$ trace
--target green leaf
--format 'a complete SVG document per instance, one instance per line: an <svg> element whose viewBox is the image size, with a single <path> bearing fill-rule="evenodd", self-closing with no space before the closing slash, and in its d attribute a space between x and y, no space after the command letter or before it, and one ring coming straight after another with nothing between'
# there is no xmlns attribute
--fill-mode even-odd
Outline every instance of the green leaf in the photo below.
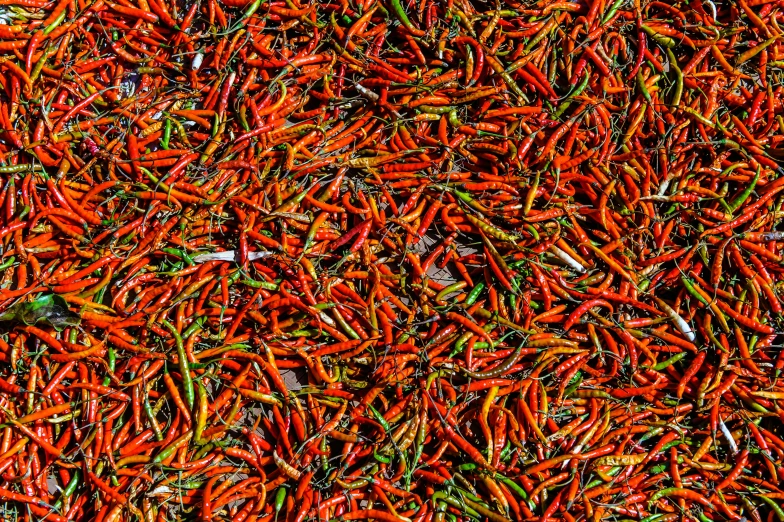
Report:
<svg viewBox="0 0 784 522"><path fill-rule="evenodd" d="M61 296L53 294L39 296L31 302L18 303L10 308L4 313L0 315L0 321L15 321L20 322L26 325L34 325L40 322L44 322L50 325L59 331L68 326L74 326L80 324L81 317L70 310L67 303Z"/></svg>

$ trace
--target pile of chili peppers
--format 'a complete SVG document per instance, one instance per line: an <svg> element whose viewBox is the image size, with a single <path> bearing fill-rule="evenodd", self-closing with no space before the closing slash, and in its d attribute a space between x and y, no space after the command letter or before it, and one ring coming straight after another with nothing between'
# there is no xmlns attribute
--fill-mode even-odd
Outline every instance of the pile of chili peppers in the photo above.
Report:
<svg viewBox="0 0 784 522"><path fill-rule="evenodd" d="M610 1L327 0L1 0L0 5L0 241L0 511L7 520L86 521L250 520L512 521L784 521L784 442L782 316L783 231L776 230L784 197L783 0Z"/></svg>

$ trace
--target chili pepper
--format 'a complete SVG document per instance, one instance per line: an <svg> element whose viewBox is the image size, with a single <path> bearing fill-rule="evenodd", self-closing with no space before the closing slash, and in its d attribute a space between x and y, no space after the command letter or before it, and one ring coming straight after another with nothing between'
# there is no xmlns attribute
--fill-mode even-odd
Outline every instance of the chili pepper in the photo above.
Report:
<svg viewBox="0 0 784 522"><path fill-rule="evenodd" d="M779 413L778 284L781 238L775 230L780 204L781 96L772 74L782 60L774 4L740 2L737 6L553 2L528 8L442 2L273 4L228 0L187 7L154 0L138 4L17 1L37 16L21 15L0 30L8 56L0 63L6 148L0 147L3 259L0 286L0 355L7 368L0 381L9 423L0 437L5 477L13 481L20 456L37 477L43 454L61 486L58 513L69 520L155 517L147 499L155 497L161 521L198 506L202 518L309 517L374 516L444 520L448 517L601 519L615 511L631 518L673 518L672 505L708 518L779 517L774 505L783 445L758 419ZM51 496L38 479L7 483L20 491L8 501L44 518ZM673 488L657 498L661 452L667 448ZM746 424L754 437L742 462L730 458ZM585 460L600 482L578 481L578 460ZM329 475L335 491L313 488L316 468ZM301 385L293 388L286 372L303 369ZM770 492L756 507L747 492ZM85 41L100 57L91 59L80 46ZM76 483L71 469L81 468L86 480ZM638 423L656 414L655 430ZM715 441L731 450L706 453ZM422 379L422 349L430 369ZM265 508L266 493L281 500ZM272 421L257 409L272 406ZM194 38L212 27L212 39Z"/></svg>
<svg viewBox="0 0 784 522"><path fill-rule="evenodd" d="M521 344L512 354L508 359L501 364L491 370L484 372L474 372L467 370L461 368L464 373L469 376L476 379L493 379L501 376L505 374L515 365L523 351L523 347Z"/></svg>

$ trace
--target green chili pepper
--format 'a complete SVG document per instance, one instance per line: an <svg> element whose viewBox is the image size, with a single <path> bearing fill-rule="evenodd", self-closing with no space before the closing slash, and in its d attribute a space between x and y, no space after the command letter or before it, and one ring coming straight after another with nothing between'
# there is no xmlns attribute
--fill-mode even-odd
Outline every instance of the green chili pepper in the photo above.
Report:
<svg viewBox="0 0 784 522"><path fill-rule="evenodd" d="M382 414L376 409L372 405L368 405L368 407L376 418L380 425L381 424L385 431L386 432L390 432L391 428L386 420Z"/></svg>
<svg viewBox="0 0 784 522"><path fill-rule="evenodd" d="M755 350L756 345L760 338L757 334L753 334L750 339L748 343L748 346L749 352L753 354Z"/></svg>
<svg viewBox="0 0 784 522"><path fill-rule="evenodd" d="M272 291L276 291L279 289L279 285L275 283L272 283L264 281L256 281L248 279L243 279L242 282L245 285L256 289L261 288Z"/></svg>
<svg viewBox="0 0 784 522"><path fill-rule="evenodd" d="M11 174L32 171L37 170L41 171L43 169L41 165L25 164L19 164L17 165L8 165L0 167L0 174ZM43 179L47 179L46 177Z"/></svg>
<svg viewBox="0 0 784 522"><path fill-rule="evenodd" d="M361 338L356 331L348 324L340 313L335 309L333 309L333 316L336 321L348 336L353 339L358 340Z"/></svg>
<svg viewBox="0 0 784 522"><path fill-rule="evenodd" d="M400 0L391 0L391 6L394 13L397 17L403 26L409 29L413 29L413 25L408 17L402 4Z"/></svg>
<svg viewBox="0 0 784 522"><path fill-rule="evenodd" d="M661 448L660 452L664 452L670 449L671 448L676 446L682 443L683 442L679 439L667 443Z"/></svg>
<svg viewBox="0 0 784 522"><path fill-rule="evenodd" d="M415 449L414 456L412 460L413 463L418 463L422 454L424 447L424 443L428 434L427 421L426 423L426 416L424 420L420 419L420 420L415 437ZM408 489L411 479L416 466L407 466L406 477L406 488Z"/></svg>
<svg viewBox="0 0 784 522"><path fill-rule="evenodd" d="M485 287L485 282L479 282L471 291L466 299L465 304L469 306L474 304Z"/></svg>
<svg viewBox="0 0 784 522"><path fill-rule="evenodd" d="M641 443L649 439L658 435L664 431L664 428L660 426L651 429L644 433L641 437L639 441Z"/></svg>
<svg viewBox="0 0 784 522"><path fill-rule="evenodd" d="M319 448L322 453L320 456L322 469L325 473L329 471L329 462L327 452L328 448L327 447L327 437L322 437L319 446Z"/></svg>
<svg viewBox="0 0 784 522"><path fill-rule="evenodd" d="M107 349L108 362L108 366L109 370L113 373L115 369L116 361L116 353L110 345ZM103 382L103 386L108 386L111 380L108 376L105 376Z"/></svg>
<svg viewBox="0 0 784 522"><path fill-rule="evenodd" d="M529 497L526 491L515 481L499 474L495 474L495 479L500 479L503 483L509 487L523 499L527 501Z"/></svg>
<svg viewBox="0 0 784 522"><path fill-rule="evenodd" d="M684 351L676 354L668 359L657 364L653 366L653 370L657 371L661 371L665 369L686 357L689 353Z"/></svg>
<svg viewBox="0 0 784 522"><path fill-rule="evenodd" d="M170 444L165 448L153 459L152 464L159 464L168 459L171 455L185 444L187 444L193 436L193 430L188 430L188 431Z"/></svg>
<svg viewBox="0 0 784 522"><path fill-rule="evenodd" d="M380 454L377 451L376 447L374 447L373 454L374 458L380 462L387 464L391 463L391 458Z"/></svg>
<svg viewBox="0 0 784 522"><path fill-rule="evenodd" d="M240 270L235 270L234 272L230 274L227 280L229 285L230 286L236 283L243 275L242 271Z"/></svg>
<svg viewBox="0 0 784 522"><path fill-rule="evenodd" d="M288 212L297 207L305 198L309 190L304 188L291 197L286 201L281 203L276 209L270 213L271 215L260 220L263 223L277 218L277 214L280 213Z"/></svg>
<svg viewBox="0 0 784 522"><path fill-rule="evenodd" d="M194 432L194 441L198 444L202 444L205 442L202 437L205 429L208 411L208 401L206 388L204 386L198 379L196 382L196 391L198 396L197 409L195 413L196 421Z"/></svg>
<svg viewBox="0 0 784 522"><path fill-rule="evenodd" d="M47 47L47 52L44 52L34 67L30 75L31 82L35 82L40 75L47 61L49 47Z"/></svg>
<svg viewBox="0 0 784 522"><path fill-rule="evenodd" d="M557 16L551 16L543 28L529 41L524 49L524 52L527 53L533 49L546 37L559 26L557 20Z"/></svg>
<svg viewBox="0 0 784 522"><path fill-rule="evenodd" d="M462 290L466 285L464 281L459 281L447 286L440 291L435 297L435 301L443 301L445 297L449 294Z"/></svg>
<svg viewBox="0 0 784 522"><path fill-rule="evenodd" d="M568 386L565 390L564 392L564 396L567 397L569 396L577 390L581 384L583 380L582 374L578 374L576 381Z"/></svg>
<svg viewBox="0 0 784 522"><path fill-rule="evenodd" d="M653 494L649 500L649 505L655 502L661 498L669 495L687 492L691 493L693 491L675 487L671 487L660 490Z"/></svg>
<svg viewBox="0 0 784 522"><path fill-rule="evenodd" d="M78 469L73 471L73 475L70 480L66 487L63 491L59 499L53 504L53 509L58 510L63 506L65 499L69 499L75 492L81 482L80 472Z"/></svg>
<svg viewBox="0 0 784 522"><path fill-rule="evenodd" d="M202 328L207 319L207 316L202 316L197 318L182 334L182 337L187 339L189 337L194 333Z"/></svg>
<svg viewBox="0 0 784 522"><path fill-rule="evenodd" d="M707 306L709 303L694 287L690 279L688 279L685 275L681 275L680 278L690 295L691 295L696 299Z"/></svg>
<svg viewBox="0 0 784 522"><path fill-rule="evenodd" d="M511 443L511 441L507 439L505 447L502 450L500 454L500 459L503 463L507 461L511 458L512 452L514 448Z"/></svg>
<svg viewBox="0 0 784 522"><path fill-rule="evenodd" d="M482 379L495 378L501 376L516 364L525 343L518 345L518 347L504 362L490 370L478 372L474 372L461 367L460 366L461 371L470 377L476 379Z"/></svg>
<svg viewBox="0 0 784 522"><path fill-rule="evenodd" d="M763 495L755 495L764 501L773 511L780 522L784 522L784 509L775 501Z"/></svg>
<svg viewBox="0 0 784 522"><path fill-rule="evenodd" d="M758 165L755 175L752 180L740 194L733 201L729 203L730 212L733 213L744 204L754 190L760 176L760 168Z"/></svg>
<svg viewBox="0 0 784 522"><path fill-rule="evenodd" d="M184 251L173 248L162 248L161 251L166 253L183 259L188 266L192 266L196 263L191 256L190 256Z"/></svg>
<svg viewBox="0 0 784 522"><path fill-rule="evenodd" d="M600 485L604 483L605 482L601 479L595 479L592 481L588 482L588 484L586 484L585 489L587 490Z"/></svg>
<svg viewBox="0 0 784 522"><path fill-rule="evenodd" d="M211 136L213 139L217 136L220 129L220 119L218 114L216 113L213 117L213 124L211 128Z"/></svg>
<svg viewBox="0 0 784 522"><path fill-rule="evenodd" d="M481 515L474 509L468 506L466 501L449 496L444 491L436 491L432 497L432 501L435 506L439 500L440 500L460 510L469 515L478 519L481 519Z"/></svg>
<svg viewBox="0 0 784 522"><path fill-rule="evenodd" d="M0 264L0 270L4 270L10 267L14 264L15 258L15 256L10 256L7 260Z"/></svg>
<svg viewBox="0 0 784 522"><path fill-rule="evenodd" d="M66 10L62 10L62 11L54 21L48 26L44 29L43 34L46 35L50 34L50 33L62 23L66 16Z"/></svg>
<svg viewBox="0 0 784 522"><path fill-rule="evenodd" d="M429 114L450 114L456 111L453 106L440 106L424 105L420 105L417 109L421 112ZM458 124L458 126L462 124Z"/></svg>
<svg viewBox="0 0 784 522"><path fill-rule="evenodd" d="M169 144L171 136L172 126L172 121L168 117L165 121L163 135L160 144L163 149L168 150L169 148Z"/></svg>
<svg viewBox="0 0 784 522"><path fill-rule="evenodd" d="M245 131L250 131L250 126L247 120L246 110L246 106L244 105L240 108L239 115L239 119L240 123Z"/></svg>
<svg viewBox="0 0 784 522"><path fill-rule="evenodd" d="M560 104L556 110L553 115L553 119L558 119L568 108L573 102L575 97L581 94L585 90L588 85L591 75L584 75L583 80L570 92L565 101Z"/></svg>
<svg viewBox="0 0 784 522"><path fill-rule="evenodd" d="M474 334L469 331L460 336L455 343L453 348L450 354L450 357L453 357L458 354L463 352L465 346L470 339Z"/></svg>
<svg viewBox="0 0 784 522"><path fill-rule="evenodd" d="M643 31L651 37L655 41L661 45L667 48L672 48L676 46L677 42L672 38L659 33L652 28L648 26L643 24L641 27Z"/></svg>
<svg viewBox="0 0 784 522"><path fill-rule="evenodd" d="M433 184L434 188L440 189L452 192L456 196L467 204L472 208L482 213L488 212L488 210L480 203L474 200L469 193L463 192L454 188L455 187Z"/></svg>
<svg viewBox="0 0 784 522"><path fill-rule="evenodd" d="M454 127L459 127L463 124L462 123L459 118L456 110L451 110L448 114L448 122Z"/></svg>
<svg viewBox="0 0 784 522"><path fill-rule="evenodd" d="M684 86L683 74L677 63L676 57L675 56L671 49L667 48L666 52L669 59L670 68L676 73L676 83L674 92L670 104L671 106L676 107L680 104Z"/></svg>
<svg viewBox="0 0 784 522"><path fill-rule="evenodd" d="M645 83L645 79L642 74L639 70L636 77L637 85L646 101L650 104L653 103L651 95Z"/></svg>
<svg viewBox="0 0 784 522"><path fill-rule="evenodd" d="M219 447L214 443L210 443L202 446L194 455L193 459L198 460L202 458L212 451L214 448Z"/></svg>
<svg viewBox="0 0 784 522"><path fill-rule="evenodd" d="M164 440L164 435L161 430L156 419L150 403L149 398L145 391L144 398L144 409L147 416L150 422L151 427L154 433L156 440L160 441Z"/></svg>
<svg viewBox="0 0 784 522"><path fill-rule="evenodd" d="M279 487L275 497L274 505L275 517L276 521L279 513L282 509L284 505L286 497L287 491L284 487Z"/></svg>
<svg viewBox="0 0 784 522"><path fill-rule="evenodd" d="M601 24L605 24L613 17L620 7L624 4L625 0L616 0L611 6L605 15L602 19Z"/></svg>
<svg viewBox="0 0 784 522"><path fill-rule="evenodd" d="M195 398L193 382L188 365L188 361L184 347L183 339L177 330L175 326L165 319L160 319L161 324L167 328L172 334L175 340L178 357L178 363L182 379L186 405L192 410L195 402Z"/></svg>

